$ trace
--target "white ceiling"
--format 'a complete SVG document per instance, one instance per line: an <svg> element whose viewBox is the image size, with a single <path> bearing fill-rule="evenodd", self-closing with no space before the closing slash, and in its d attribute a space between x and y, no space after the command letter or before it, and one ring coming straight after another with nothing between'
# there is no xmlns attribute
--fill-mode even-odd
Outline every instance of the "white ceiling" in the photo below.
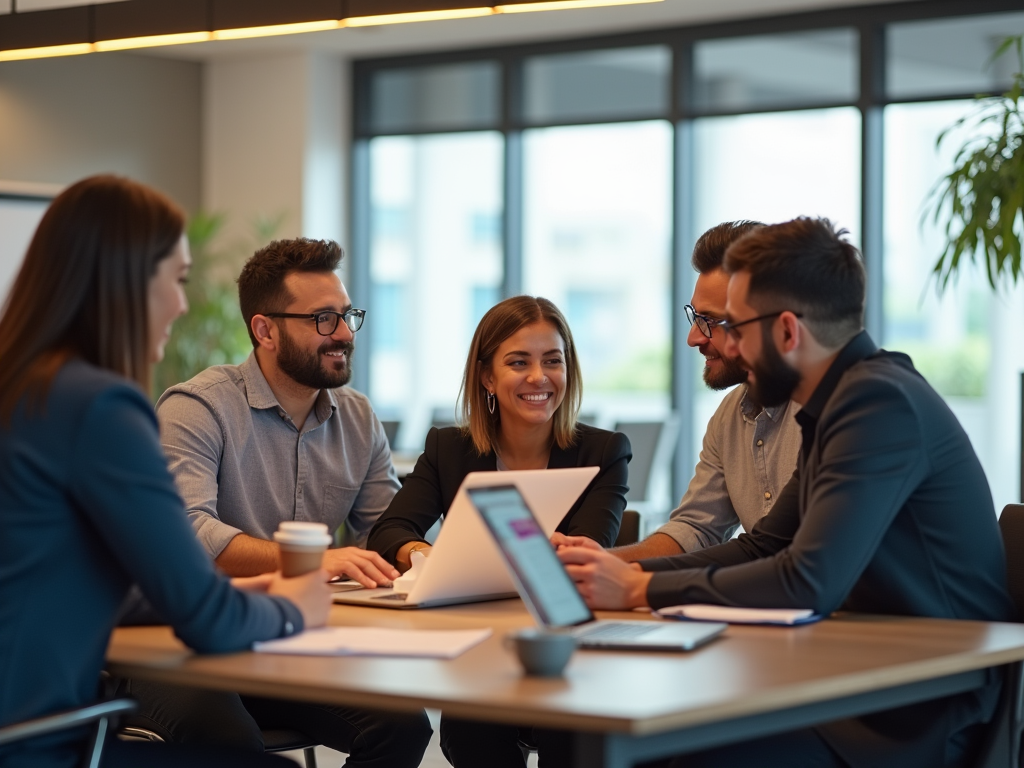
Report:
<svg viewBox="0 0 1024 768"><path fill-rule="evenodd" d="M203 60L316 50L329 51L347 58L359 58L499 45L592 35L610 34L741 18L748 18L824 9L890 3L898 0L666 0L654 4L503 15L467 19L344 29L334 31L235 41L222 41L144 50L139 53L185 59Z"/></svg>

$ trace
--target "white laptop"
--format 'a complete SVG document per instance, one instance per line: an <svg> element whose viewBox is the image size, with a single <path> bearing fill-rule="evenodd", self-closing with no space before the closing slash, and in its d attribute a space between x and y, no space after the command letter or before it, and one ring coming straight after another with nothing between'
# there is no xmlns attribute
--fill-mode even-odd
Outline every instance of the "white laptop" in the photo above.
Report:
<svg viewBox="0 0 1024 768"><path fill-rule="evenodd" d="M508 573L501 555L486 527L467 496L467 489L494 484L498 475L502 484L515 487L536 511L541 529L548 538L600 470L598 466L579 468L470 473L466 476L449 509L434 545L411 589L406 592L388 588L366 589L344 589L335 593L334 602L390 608L418 608L516 597L516 587Z"/></svg>
<svg viewBox="0 0 1024 768"><path fill-rule="evenodd" d="M523 496L515 486L500 483L502 479L492 477L490 487L475 487L467 493L490 531L515 582L525 605L538 623L547 629L572 634L580 647L596 649L689 651L720 635L728 626L723 623L712 623L627 620L596 620L573 583Z"/></svg>

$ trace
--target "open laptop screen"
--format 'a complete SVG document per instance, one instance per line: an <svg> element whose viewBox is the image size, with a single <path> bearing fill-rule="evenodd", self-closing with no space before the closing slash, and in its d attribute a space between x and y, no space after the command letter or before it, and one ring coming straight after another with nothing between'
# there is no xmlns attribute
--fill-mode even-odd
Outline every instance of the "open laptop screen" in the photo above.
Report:
<svg viewBox="0 0 1024 768"><path fill-rule="evenodd" d="M541 624L548 627L567 627L591 621L593 617L518 489L511 485L466 489L469 497L493 535L518 585L524 601Z"/></svg>

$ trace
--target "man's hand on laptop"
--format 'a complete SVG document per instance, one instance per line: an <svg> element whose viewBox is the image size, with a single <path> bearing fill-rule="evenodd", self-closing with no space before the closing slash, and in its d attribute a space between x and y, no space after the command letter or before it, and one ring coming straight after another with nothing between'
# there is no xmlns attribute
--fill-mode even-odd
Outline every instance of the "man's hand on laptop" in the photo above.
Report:
<svg viewBox="0 0 1024 768"><path fill-rule="evenodd" d="M346 576L356 581L364 587L371 588L390 585L392 581L400 575L398 571L384 560L378 553L356 547L344 547L325 551L323 561L323 567L331 577Z"/></svg>
<svg viewBox="0 0 1024 768"><path fill-rule="evenodd" d="M638 563L626 563L610 553L582 546L560 547L557 554L588 606L593 609L620 610L648 606L646 593L652 574L642 571Z"/></svg>
<svg viewBox="0 0 1024 768"><path fill-rule="evenodd" d="M596 551L603 551L602 546L589 537L583 536L567 536L558 532L554 532L550 539L551 543L556 549L560 549L564 547L578 547L590 549Z"/></svg>

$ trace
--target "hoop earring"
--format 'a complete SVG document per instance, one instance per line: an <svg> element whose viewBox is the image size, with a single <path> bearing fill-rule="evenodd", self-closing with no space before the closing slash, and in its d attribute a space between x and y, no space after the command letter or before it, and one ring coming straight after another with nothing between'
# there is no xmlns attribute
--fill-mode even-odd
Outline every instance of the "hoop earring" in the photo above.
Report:
<svg viewBox="0 0 1024 768"><path fill-rule="evenodd" d="M492 392L488 391L486 394L486 404L489 412L492 416L495 412L496 406L496 395Z"/></svg>

